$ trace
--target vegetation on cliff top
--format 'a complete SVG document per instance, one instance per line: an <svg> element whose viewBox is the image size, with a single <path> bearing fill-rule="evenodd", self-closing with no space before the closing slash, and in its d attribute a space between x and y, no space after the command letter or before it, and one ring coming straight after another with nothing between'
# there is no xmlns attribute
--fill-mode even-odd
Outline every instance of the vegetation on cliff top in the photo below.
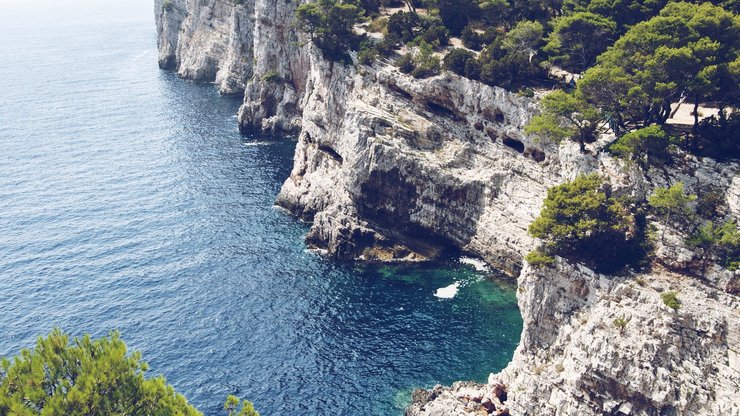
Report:
<svg viewBox="0 0 740 416"><path fill-rule="evenodd" d="M349 50L359 50L359 61L366 65L381 57L394 58L402 71L421 78L437 75L442 68L488 84L513 89L554 85L548 70L556 64L583 77L567 76L565 88L543 101L543 114L533 119L529 129L531 134L556 141L571 137L583 146L594 140L599 130L607 126L619 137L633 130L667 123L677 102L693 105L693 126L690 138L680 144L688 151L719 158L740 158L740 118L735 113L740 104L740 18L734 1L703 2L568 0L563 1L471 0L319 0L298 6L298 24L330 59L349 62ZM614 154L634 161L643 167L667 161L669 140L664 134L651 130L627 138L612 149ZM717 115L702 120L699 109L707 101L718 107ZM368 21L366 30L377 33L372 37L358 35L353 26ZM448 48L452 36L459 38L464 47Z"/></svg>

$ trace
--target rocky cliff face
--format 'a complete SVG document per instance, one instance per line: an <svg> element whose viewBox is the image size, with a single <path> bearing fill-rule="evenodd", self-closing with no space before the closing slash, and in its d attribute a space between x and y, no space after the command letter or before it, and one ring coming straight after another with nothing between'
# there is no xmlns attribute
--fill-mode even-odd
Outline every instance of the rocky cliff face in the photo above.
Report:
<svg viewBox="0 0 740 416"><path fill-rule="evenodd" d="M666 272L617 278L595 274L589 270L560 261L555 267L538 270L525 267L519 278L519 303L525 320L521 343L511 364L499 374L491 375L488 384L435 389L425 393L417 393L407 415L467 415L485 409L482 404L496 402L502 385L507 388L506 402L490 412L496 414L531 415L737 415L740 380L737 349L740 339L740 318L737 297L687 277ZM684 304L675 312L663 304L660 293L669 290L676 291Z"/></svg>
<svg viewBox="0 0 740 416"><path fill-rule="evenodd" d="M640 197L680 179L692 190L711 185L726 194L728 210L738 216L740 188L736 165L722 165L692 158L678 161L673 168L645 173L600 154L581 154L575 144L554 145L532 141L521 130L536 109L534 101L449 74L423 80L412 79L386 64L354 67L327 62L296 34L292 22L296 2L257 0L236 6L228 0L156 0L161 67L177 70L183 77L216 82L223 93L244 92L245 101L238 118L242 132L299 133L293 169L276 202L312 224L307 243L337 258L416 260L458 251L478 256L519 278L519 301L525 324L521 343L510 366L483 385L468 383L417 394L409 415L448 415L501 412L536 415L659 414L739 414L738 309L735 274L713 270L702 280L666 272L612 279L560 261L556 267L537 270L523 265L522 258L535 244L525 230L538 213L548 188L583 173L597 171L608 177L616 192ZM675 238L657 248L663 262L677 268L690 265L695 257ZM678 311L667 309L660 300L660 291L676 290L685 305Z"/></svg>
<svg viewBox="0 0 740 416"><path fill-rule="evenodd" d="M246 100L239 114L240 129L245 133L268 133L277 134L296 133L300 130L301 102L309 69L308 65L307 48L303 47L293 24L294 9L301 2L265 0L244 1L238 4L233 0L155 0L155 12L158 35L159 63L161 68L175 71L184 78L204 82L214 82L222 94L243 94Z"/></svg>

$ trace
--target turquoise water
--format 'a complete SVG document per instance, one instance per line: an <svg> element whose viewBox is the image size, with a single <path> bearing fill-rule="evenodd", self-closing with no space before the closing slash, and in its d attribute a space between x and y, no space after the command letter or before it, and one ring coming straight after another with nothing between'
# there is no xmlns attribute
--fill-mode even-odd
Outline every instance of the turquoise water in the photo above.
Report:
<svg viewBox="0 0 740 416"><path fill-rule="evenodd" d="M245 138L237 133L235 116L240 100L219 96L212 86L189 83L158 69L152 5L148 0L63 2L6 0L0 4L0 245L0 356L11 356L57 325L76 335L86 332L99 336L118 328L131 348L142 351L154 374L163 374L206 415L218 415L227 393L253 400L263 415L400 415L412 389L462 379L486 380L488 373L506 366L518 341L522 325L512 285L454 261L419 265L359 265L328 261L307 251L303 241L308 226L272 206L281 184L290 172L294 141ZM459 281L460 291L453 299L437 299L434 291Z"/></svg>

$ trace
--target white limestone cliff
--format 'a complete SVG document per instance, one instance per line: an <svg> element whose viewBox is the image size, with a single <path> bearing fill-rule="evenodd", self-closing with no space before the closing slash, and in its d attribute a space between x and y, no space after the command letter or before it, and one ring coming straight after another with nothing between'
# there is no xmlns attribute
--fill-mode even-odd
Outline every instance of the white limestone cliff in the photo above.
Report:
<svg viewBox="0 0 740 416"><path fill-rule="evenodd" d="M465 383L417 394L408 415L455 415L509 411L518 415L665 415L740 414L738 279L731 272L712 270L704 279L662 271L637 276L609 278L560 260L554 268L536 269L524 265L523 257L536 243L525 230L538 213L548 188L587 172L601 172L619 194L643 197L657 187L683 180L690 190L711 186L725 192L729 212L737 218L740 183L737 165L686 157L669 168L642 172L593 149L583 155L575 144L543 144L525 136L521 129L536 110L534 101L448 73L425 80L414 79L383 63L357 67L328 62L296 32L293 19L296 2L256 0L235 6L230 0L155 0L161 66L190 79L215 82L222 93L243 93L245 100L239 114L240 129L246 133L298 134L293 171L283 186L276 203L312 223L307 242L331 256L344 259L417 260L456 250L479 257L518 278L520 307L525 324L521 342L510 365L484 385ZM696 259L677 239L669 239L656 250L663 263L674 268L689 267ZM667 309L660 300L660 291L676 290L684 305L677 311ZM627 322L623 328L614 323L619 318Z"/></svg>

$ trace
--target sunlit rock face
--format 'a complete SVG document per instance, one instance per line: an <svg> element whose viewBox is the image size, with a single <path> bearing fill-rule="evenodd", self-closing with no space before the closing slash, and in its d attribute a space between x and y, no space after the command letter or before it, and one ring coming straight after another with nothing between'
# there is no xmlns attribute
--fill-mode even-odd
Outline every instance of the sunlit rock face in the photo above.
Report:
<svg viewBox="0 0 740 416"><path fill-rule="evenodd" d="M537 110L535 101L448 73L423 80L408 77L389 65L351 66L329 62L295 30L294 13L298 2L256 0L239 6L223 0L159 0L155 2L161 66L190 79L215 82L222 93L244 93L244 103L238 115L242 133L294 134L298 137L293 170L281 189L276 203L313 224L306 239L309 245L339 259L420 260L459 251L476 256L518 278L520 308L525 322L521 343L510 366L484 384L465 383L415 394L408 415L516 414L521 415L660 415L738 414L740 325L737 275L713 267L701 278L661 271L626 277L606 277L560 259L555 266L541 270L523 265L523 256L536 245L526 230L539 213L548 188L585 173L598 172L607 179L615 194L643 198L657 189L682 180L690 192L711 187L725 194L728 214L738 216L740 194L739 165L687 157L666 168L643 171L598 151L606 143L596 142L584 155L573 142L556 144L537 141L523 134L523 127ZM698 257L681 243L683 237L678 230L667 230L665 239L657 244L655 257L673 269L690 268ZM661 303L661 291L676 290L684 305L675 312Z"/></svg>

